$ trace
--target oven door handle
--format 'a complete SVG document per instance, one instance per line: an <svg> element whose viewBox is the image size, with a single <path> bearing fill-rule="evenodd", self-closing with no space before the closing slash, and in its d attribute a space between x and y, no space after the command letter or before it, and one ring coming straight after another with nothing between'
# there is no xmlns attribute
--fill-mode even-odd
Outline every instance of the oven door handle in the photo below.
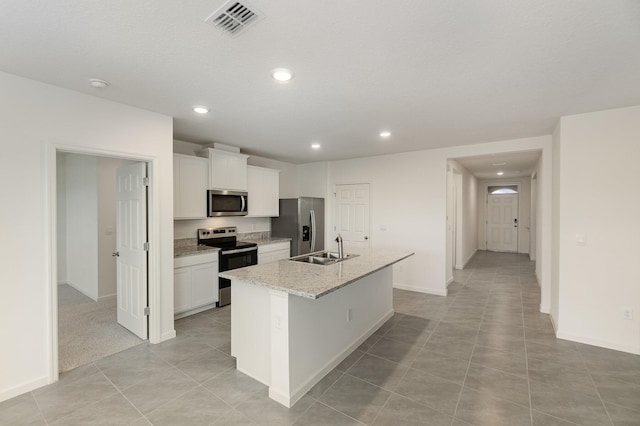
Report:
<svg viewBox="0 0 640 426"><path fill-rule="evenodd" d="M257 251L257 247L252 247L248 248L238 249L226 251L221 252L222 255L228 255L247 252L253 251Z"/></svg>

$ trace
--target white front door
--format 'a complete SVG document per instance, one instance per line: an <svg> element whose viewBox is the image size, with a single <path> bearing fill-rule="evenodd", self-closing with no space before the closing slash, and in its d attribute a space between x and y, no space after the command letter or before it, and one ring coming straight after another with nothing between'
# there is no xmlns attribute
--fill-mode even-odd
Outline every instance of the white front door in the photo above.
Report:
<svg viewBox="0 0 640 426"><path fill-rule="evenodd" d="M336 201L335 232L341 234L345 247L350 247L369 248L369 224L370 208L369 204L370 194L369 184L350 184L348 185L336 185Z"/></svg>
<svg viewBox="0 0 640 426"><path fill-rule="evenodd" d="M117 171L117 311L118 323L142 339L147 339L148 333L148 323L144 311L147 304L147 252L144 247L147 240L147 188L145 183L146 173L146 162L122 166Z"/></svg>
<svg viewBox="0 0 640 426"><path fill-rule="evenodd" d="M513 252L518 252L518 194L489 194L487 208L487 226L486 230L487 246L487 250Z"/></svg>

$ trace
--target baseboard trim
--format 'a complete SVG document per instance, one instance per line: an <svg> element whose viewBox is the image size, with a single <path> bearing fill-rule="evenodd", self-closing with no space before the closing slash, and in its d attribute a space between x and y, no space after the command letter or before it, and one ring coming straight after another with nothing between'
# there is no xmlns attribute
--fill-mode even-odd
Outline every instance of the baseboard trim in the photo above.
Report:
<svg viewBox="0 0 640 426"><path fill-rule="evenodd" d="M174 320L180 319L188 316L196 314L202 312L206 310L212 309L216 307L216 303L214 301L214 303L206 305L193 309L175 314L174 315Z"/></svg>
<svg viewBox="0 0 640 426"><path fill-rule="evenodd" d="M477 253L478 249L475 249L474 251L466 260L462 265L456 265L455 268L457 270L463 270L468 264L476 253Z"/></svg>
<svg viewBox="0 0 640 426"><path fill-rule="evenodd" d="M42 377L37 379L6 390L0 391L0 402L2 402L31 391L50 384L49 377Z"/></svg>
<svg viewBox="0 0 640 426"><path fill-rule="evenodd" d="M99 296L98 299L98 301L102 301L111 298L115 297L118 295L115 293L112 294L103 296Z"/></svg>
<svg viewBox="0 0 640 426"><path fill-rule="evenodd" d="M172 339L176 337L176 332L174 328L173 330L167 331L162 333L160 339L159 343ZM150 343L154 343L156 342L152 342Z"/></svg>
<svg viewBox="0 0 640 426"><path fill-rule="evenodd" d="M557 331L556 334L557 338L576 342L599 347L605 348L637 355L640 355L640 347L638 346L625 345L597 339L593 339L588 337L583 336L575 335L561 331Z"/></svg>
<svg viewBox="0 0 640 426"><path fill-rule="evenodd" d="M555 333L557 338L558 336L558 328L553 316L554 315L550 315L550 318L549 316L552 325L553 331L554 329L554 335Z"/></svg>
<svg viewBox="0 0 640 426"><path fill-rule="evenodd" d="M442 296L447 296L448 294L447 290L442 290L420 287L410 286L402 284L397 283L393 283L393 288L404 290L417 292L421 293L437 295Z"/></svg>

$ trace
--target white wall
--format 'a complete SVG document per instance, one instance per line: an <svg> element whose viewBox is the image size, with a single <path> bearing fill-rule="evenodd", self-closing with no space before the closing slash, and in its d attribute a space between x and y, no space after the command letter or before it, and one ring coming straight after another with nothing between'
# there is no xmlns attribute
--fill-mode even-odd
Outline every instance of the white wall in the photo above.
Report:
<svg viewBox="0 0 640 426"><path fill-rule="evenodd" d="M518 253L529 253L530 246L531 204L531 194L530 190L531 184L531 177L521 177L511 179L498 179L480 180L478 183L478 195L477 200L478 204L478 218L477 222L478 238L478 248L481 250L486 250L486 234L487 204L488 186L499 185L508 185L519 184L518 205L518 221L519 225L518 230Z"/></svg>
<svg viewBox="0 0 640 426"><path fill-rule="evenodd" d="M470 145L448 148L330 162L328 166L329 189L333 191L336 184L370 182L372 186L371 245L375 248L394 248L413 251L417 254L405 261L404 272L394 268L394 284L403 288L438 294L446 294L446 278L447 270L446 259L447 159L460 157L532 150L543 150L543 155L550 160L551 136L538 137ZM550 205L551 189L549 180L540 190L549 210L542 210L546 223L550 223ZM328 225L327 240L333 237L333 197L328 197ZM542 250L550 251L551 229L544 228L539 244ZM548 274L549 262L541 265L543 272L542 292L546 295L549 290ZM550 165L542 173L551 176ZM380 225L387 225L387 231L380 231Z"/></svg>
<svg viewBox="0 0 640 426"><path fill-rule="evenodd" d="M460 213L461 226L458 226L461 235L458 235L459 255L455 265L451 265L455 268L462 269L476 252L478 248L478 180L465 168L461 164L454 160L449 160L448 163L453 169L459 173L461 192L458 196L458 201Z"/></svg>
<svg viewBox="0 0 640 426"><path fill-rule="evenodd" d="M561 163L561 133L562 121L560 120L556 127L552 136L553 140L553 156L552 165L553 169L552 200L553 213L552 220L552 258L550 298L549 300L550 308L550 316L556 332L560 323L559 300L559 274L560 262L559 258L560 236L560 209L562 205L562 201L560 191L560 182L562 178Z"/></svg>
<svg viewBox="0 0 640 426"><path fill-rule="evenodd" d="M95 156L72 154L67 154L66 158L67 238L67 283L85 295L96 301L98 297L98 207L97 184L97 160Z"/></svg>
<svg viewBox="0 0 640 426"><path fill-rule="evenodd" d="M557 237L559 268L558 272L560 321L557 325L559 337L640 354L640 269L638 265L638 242L640 238L640 199L637 183L637 169L640 156L640 106L571 116L561 117L559 152L559 194L560 202L558 206L559 225ZM623 308L633 309L635 315L631 321L623 319ZM576 240L578 234L586 235L586 245L579 245Z"/></svg>
<svg viewBox="0 0 640 426"><path fill-rule="evenodd" d="M66 191L66 153L58 153L56 160L56 165L58 172L56 176L57 198L57 236L57 250L58 256L57 260L58 284L67 284L67 240Z"/></svg>
<svg viewBox="0 0 640 426"><path fill-rule="evenodd" d="M0 194L16 208L0 208L0 234L4 240L0 247L0 256L5 266L0 271L0 313L0 337L2 344L0 355L0 401L47 384L54 379L52 343L52 310L57 278L57 265L51 254L57 243L50 238L56 235L56 158L53 146L64 146L71 150L96 152L148 159L152 164L151 187L154 227L150 257L151 280L160 284L149 291L153 305L150 321L160 323L159 329L151 329L151 341L157 341L175 336L173 321L172 118L0 72L0 115L3 121L0 131L3 154L0 158Z"/></svg>

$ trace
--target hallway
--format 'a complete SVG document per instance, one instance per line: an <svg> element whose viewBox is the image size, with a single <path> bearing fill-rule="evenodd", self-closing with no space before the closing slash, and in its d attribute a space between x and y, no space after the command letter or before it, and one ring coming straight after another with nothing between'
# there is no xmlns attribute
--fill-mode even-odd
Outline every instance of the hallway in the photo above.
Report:
<svg viewBox="0 0 640 426"><path fill-rule="evenodd" d="M254 425L567 425L640 425L640 356L555 339L549 317L538 312L539 290L533 273L534 265L526 255L478 252L464 271L457 271L447 298L394 289L395 315L292 408L288 410L268 398L265 386L236 371L230 352L230 308L211 310L175 322L178 338L159 345L140 345L64 374L59 382L0 404L0 424L98 424L173 425L177 424Z"/></svg>

